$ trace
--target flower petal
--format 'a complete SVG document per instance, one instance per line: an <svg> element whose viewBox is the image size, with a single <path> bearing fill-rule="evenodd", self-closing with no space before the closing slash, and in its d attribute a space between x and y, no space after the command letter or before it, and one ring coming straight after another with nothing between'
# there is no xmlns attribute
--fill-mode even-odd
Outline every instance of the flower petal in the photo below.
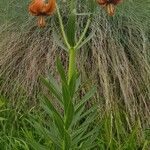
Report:
<svg viewBox="0 0 150 150"><path fill-rule="evenodd" d="M44 8L44 13L45 11L46 15L50 15L55 11L56 7L56 0L49 0L48 4L46 4Z"/></svg>
<svg viewBox="0 0 150 150"><path fill-rule="evenodd" d="M40 15L42 10L44 6L44 1L42 0L35 0L30 4L28 9L31 14L34 15Z"/></svg>
<svg viewBox="0 0 150 150"><path fill-rule="evenodd" d="M98 4L101 5L106 5L107 4L107 0L97 0Z"/></svg>

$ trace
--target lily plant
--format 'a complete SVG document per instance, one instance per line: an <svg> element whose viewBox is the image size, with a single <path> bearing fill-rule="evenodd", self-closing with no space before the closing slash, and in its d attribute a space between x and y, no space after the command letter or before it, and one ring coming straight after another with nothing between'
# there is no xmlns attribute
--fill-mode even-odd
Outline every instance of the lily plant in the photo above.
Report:
<svg viewBox="0 0 150 150"><path fill-rule="evenodd" d="M47 78L41 77L40 78L42 82L47 88L55 98L57 102L57 106L51 101L47 95L42 92L39 97L43 110L47 113L49 117L50 123L44 122L42 123L35 119L29 119L29 121L35 129L36 129L43 140L37 142L26 130L26 135L32 148L38 150L90 150L97 147L97 138L99 130L98 115L98 109L97 104L87 109L86 106L87 101L89 101L96 92L96 88L94 85L82 98L78 94L81 82L80 80L80 76L77 71L76 62L76 51L89 41L93 37L90 35L86 38L86 34L90 25L97 4L101 5L101 6L105 8L110 16L114 15L115 11L115 7L121 0L88 0L88 4L89 8L87 13L87 21L84 29L80 36L76 38L77 10L77 0L66 0L67 5L69 8L69 12L67 24L67 28L65 28L62 17L60 11L60 7L56 0L48 0L48 3L44 0L33 0L29 6L29 12L33 15L38 17L38 26L42 28L46 26L45 16L53 15L55 11L58 17L62 40L68 52L69 58L69 64L67 74L59 58L57 60L57 69L61 79L61 81L59 84L51 75Z"/></svg>

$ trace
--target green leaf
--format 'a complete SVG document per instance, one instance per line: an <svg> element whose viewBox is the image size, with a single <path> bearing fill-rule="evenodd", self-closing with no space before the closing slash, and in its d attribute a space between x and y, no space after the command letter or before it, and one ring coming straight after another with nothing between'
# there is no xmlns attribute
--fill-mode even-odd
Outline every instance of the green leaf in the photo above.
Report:
<svg viewBox="0 0 150 150"><path fill-rule="evenodd" d="M69 83L69 89L71 98L73 98L74 95L76 90L76 85L77 81L76 80L77 76L76 72L75 75L74 73Z"/></svg>
<svg viewBox="0 0 150 150"><path fill-rule="evenodd" d="M69 17L66 29L67 29L66 34L67 32L67 38L69 43L71 47L74 47L75 43L75 39L76 25L76 17L75 10L76 9L72 10L71 15L70 13Z"/></svg>
<svg viewBox="0 0 150 150"><path fill-rule="evenodd" d="M67 46L66 48L64 44L62 41L59 37L59 36L56 32L55 30L53 33L53 37L56 42L58 45L59 46L67 52L68 52Z"/></svg>
<svg viewBox="0 0 150 150"><path fill-rule="evenodd" d="M62 81L66 84L67 84L67 79L66 78L65 71L61 62L59 58L58 57L56 62L57 66L57 69L61 77Z"/></svg>
<svg viewBox="0 0 150 150"><path fill-rule="evenodd" d="M46 129L46 127L44 131L47 135L47 139L48 138L56 145L57 145L60 149L62 145L60 144L62 144L62 140L61 139L63 138L59 137L59 134L58 136L57 131L52 131L57 129L53 128L55 127L51 128L51 131Z"/></svg>
<svg viewBox="0 0 150 150"><path fill-rule="evenodd" d="M4 104L5 103L0 100L0 106L1 108Z"/></svg>
<svg viewBox="0 0 150 150"><path fill-rule="evenodd" d="M89 150L94 149L97 145L97 143L96 142L92 143L90 138L89 140L83 143L81 148L78 149L81 150Z"/></svg>
<svg viewBox="0 0 150 150"><path fill-rule="evenodd" d="M99 127L97 125L96 128L95 126L93 130L92 128L92 130L87 132L80 140L84 140L89 138L92 137L92 136L97 138L97 137L99 133ZM93 139L95 139L94 137ZM91 139L91 141L92 141L92 140Z"/></svg>
<svg viewBox="0 0 150 150"><path fill-rule="evenodd" d="M47 150L48 147L44 146L37 142L33 139L31 141L29 138L29 143L31 147L35 150Z"/></svg>
<svg viewBox="0 0 150 150"><path fill-rule="evenodd" d="M85 106L80 107L77 111L76 109L76 112L74 113L74 117L71 125L72 126L76 125L79 120L79 119L81 115L85 109Z"/></svg>
<svg viewBox="0 0 150 150"><path fill-rule="evenodd" d="M90 34L82 43L81 41L80 45L76 48L79 49L84 45L89 42L92 38L94 33L90 33Z"/></svg>
<svg viewBox="0 0 150 150"><path fill-rule="evenodd" d="M70 150L71 144L71 139L70 135L69 135L67 130L65 130L64 135L64 149L66 150Z"/></svg>
<svg viewBox="0 0 150 150"><path fill-rule="evenodd" d="M54 95L59 101L62 107L62 101L63 103L62 99L62 95L56 85L52 82L48 80L41 76L40 75L40 79L43 84L49 89L49 91L53 93Z"/></svg>
<svg viewBox="0 0 150 150"><path fill-rule="evenodd" d="M68 129L73 119L74 113L74 108L73 103L71 98L69 89L68 85L66 85L63 81L62 85L62 89L63 97L64 104L65 118L65 125L66 129Z"/></svg>
<svg viewBox="0 0 150 150"><path fill-rule="evenodd" d="M93 110L93 107L91 108L81 115L80 116L78 114L78 119L77 117L76 122L79 121L80 125L81 126L77 127L79 128L74 131L73 132L72 137L73 135L73 142L74 146L82 140L82 141L87 138L89 138L87 137L93 134L93 132L97 132L98 130L99 129L95 129L98 128L94 126L94 130L93 128L91 131L86 132L89 126L93 124L95 121L95 120L97 117L98 116L97 113L96 108L97 110L97 105L95 105ZM80 108L81 110L80 113L81 114L81 112L84 112L82 111L86 109L81 109L82 107ZM84 122L81 122L82 121Z"/></svg>
<svg viewBox="0 0 150 150"><path fill-rule="evenodd" d="M91 88L91 90L84 95L84 96L78 104L76 105L75 110L76 110L83 105L94 95L96 91L96 87L94 86L95 87Z"/></svg>
<svg viewBox="0 0 150 150"><path fill-rule="evenodd" d="M78 75L78 77L76 81L76 85L75 92L78 91L79 88L81 84L81 76Z"/></svg>
<svg viewBox="0 0 150 150"><path fill-rule="evenodd" d="M91 108L90 108L85 111L81 116L82 119L84 117L89 118L93 116L90 116L90 114L93 115L95 114L95 116L99 116L98 115L97 107L98 109L98 104L93 105ZM89 117L86 117L87 116Z"/></svg>
<svg viewBox="0 0 150 150"><path fill-rule="evenodd" d="M70 126L72 122L74 115L74 107L72 101L70 101L67 109L66 115L65 118L66 116L65 121L65 127L67 130Z"/></svg>
<svg viewBox="0 0 150 150"><path fill-rule="evenodd" d="M54 112L54 120L57 127L62 138L64 137L64 123L62 119L58 114Z"/></svg>
<svg viewBox="0 0 150 150"><path fill-rule="evenodd" d="M82 144L79 146L81 147L77 149L84 150L90 150L96 146L97 146L97 140L99 133L99 127L98 126L94 126L94 128L87 132L85 132L84 136L80 137L80 141L82 141ZM78 141L80 144L81 142Z"/></svg>
<svg viewBox="0 0 150 150"><path fill-rule="evenodd" d="M68 106L71 100L71 98L68 86L66 83L62 82L62 91L63 97L64 107L65 115L67 112Z"/></svg>
<svg viewBox="0 0 150 150"><path fill-rule="evenodd" d="M54 112L62 119L61 115L59 113L55 108L48 98L44 95L41 97L41 105L43 108L47 108L46 107L50 110L48 111L51 111L51 113L55 113Z"/></svg>
<svg viewBox="0 0 150 150"><path fill-rule="evenodd" d="M72 140L73 144L73 147L76 147L80 142L81 144L81 139L84 134L86 133L88 126L86 126L83 128L78 129L80 130L74 131L75 133L73 136Z"/></svg>
<svg viewBox="0 0 150 150"><path fill-rule="evenodd" d="M147 141L149 140L145 140L145 141L142 147L142 150L144 150L148 149L149 142Z"/></svg>
<svg viewBox="0 0 150 150"><path fill-rule="evenodd" d="M32 118L30 118L30 120L25 119L35 128L35 129L40 136L44 136L45 138L49 139L55 144L60 147L61 147L60 140L61 139L57 137L59 136L54 134L56 132L52 132L54 130L56 129L54 128L53 127L52 131L49 130L48 130L35 120ZM32 138L31 135L28 134L28 131L25 131L26 136L30 139L32 139L29 141L33 140L33 136ZM53 126L53 123L50 125Z"/></svg>
<svg viewBox="0 0 150 150"><path fill-rule="evenodd" d="M74 147L80 143L82 142L80 141L85 142L87 142L87 140L89 144L90 142L93 143L97 138L99 134L99 130L98 126L94 127L95 128L87 132L87 130L89 125L87 125L82 128L80 128L77 132L76 130L77 133L75 133L73 140L73 145ZM78 132L80 133L78 134L77 135Z"/></svg>
<svg viewBox="0 0 150 150"><path fill-rule="evenodd" d="M135 142L136 144L135 139L135 138L139 128L139 126L138 121L135 125L133 130L130 135L126 138L125 142L122 147L121 149L129 149L134 148L135 150L134 146L135 148Z"/></svg>
<svg viewBox="0 0 150 150"><path fill-rule="evenodd" d="M61 93L61 87L50 73L49 72L47 79L52 85L53 83L53 85L58 92Z"/></svg>
<svg viewBox="0 0 150 150"><path fill-rule="evenodd" d="M0 116L0 121L4 121L8 119L1 117Z"/></svg>
<svg viewBox="0 0 150 150"><path fill-rule="evenodd" d="M84 113L84 114L79 117L78 120L80 120L84 118L86 120L80 125L80 129L81 128L85 126L88 125L93 122L95 121L95 120L98 116L98 114L96 110L97 110L97 107L93 107L95 108L92 108Z"/></svg>

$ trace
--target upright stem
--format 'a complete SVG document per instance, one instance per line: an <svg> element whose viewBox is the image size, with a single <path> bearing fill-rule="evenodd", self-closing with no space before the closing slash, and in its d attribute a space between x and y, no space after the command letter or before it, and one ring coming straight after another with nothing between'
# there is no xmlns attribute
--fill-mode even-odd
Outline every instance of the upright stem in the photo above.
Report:
<svg viewBox="0 0 150 150"><path fill-rule="evenodd" d="M76 55L76 50L74 48L70 48L69 53L69 63L68 76L68 84L69 84L72 77L76 71L75 59Z"/></svg>

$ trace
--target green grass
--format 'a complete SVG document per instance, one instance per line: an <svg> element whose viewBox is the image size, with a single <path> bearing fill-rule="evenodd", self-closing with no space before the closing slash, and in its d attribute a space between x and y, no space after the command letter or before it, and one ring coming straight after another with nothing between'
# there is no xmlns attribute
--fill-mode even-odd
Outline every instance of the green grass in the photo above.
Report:
<svg viewBox="0 0 150 150"><path fill-rule="evenodd" d="M97 145L96 149L105 150L148 150L150 143L150 84L150 33L150 18L149 20L150 9L149 0L126 0L123 4L118 6L116 16L109 18L106 14L104 10L97 8L94 20L88 31L94 33L92 38L89 43L85 45L79 51L77 55L77 63L83 84L80 88L80 95L83 96L93 84L98 85L98 89L91 102L87 104L87 108L91 107L95 102L99 102L99 113L100 127ZM38 133L26 120L30 116L34 116L42 124L49 128L51 123L44 111L40 108L37 96L42 87L38 79L41 74L47 77L50 71L59 81L55 66L56 57L60 56L66 69L68 64L68 58L66 52L56 45L56 41L53 37L52 31L57 24L53 24L54 17L48 20L49 23L47 29L39 30L36 26L36 22L34 17L29 16L27 9L28 1L21 2L8 0L0 2L0 73L1 77L0 84L1 89L0 110L0 150L15 150L22 149L27 150L32 148L28 139L36 143L51 147L52 145L51 141L47 138L38 134ZM85 17L79 17L79 26L77 34L82 32L86 21ZM67 11L62 9L64 16L64 22ZM60 7L65 8L65 3ZM79 7L79 12L83 11Z"/></svg>

